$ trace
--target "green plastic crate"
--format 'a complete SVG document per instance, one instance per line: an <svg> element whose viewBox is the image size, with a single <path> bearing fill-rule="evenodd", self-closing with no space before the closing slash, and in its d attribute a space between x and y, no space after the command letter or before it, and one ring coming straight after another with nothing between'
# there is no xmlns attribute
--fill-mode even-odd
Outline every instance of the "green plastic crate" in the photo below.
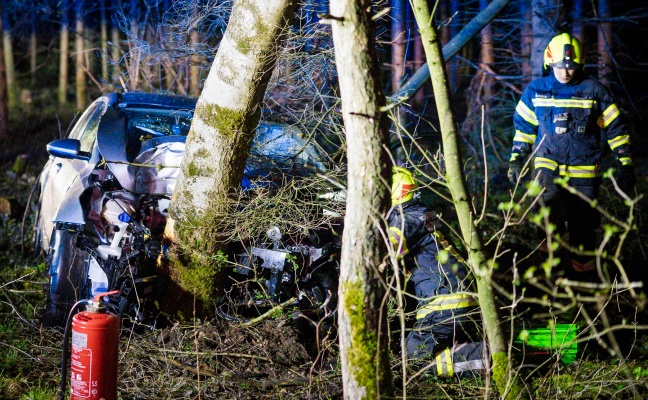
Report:
<svg viewBox="0 0 648 400"><path fill-rule="evenodd" d="M516 338L515 343L522 344L528 347L544 350L559 351L561 359L564 365L572 363L576 360L578 351L578 344L576 340L580 327L575 324L556 324L552 327L529 329L524 329Z"/></svg>

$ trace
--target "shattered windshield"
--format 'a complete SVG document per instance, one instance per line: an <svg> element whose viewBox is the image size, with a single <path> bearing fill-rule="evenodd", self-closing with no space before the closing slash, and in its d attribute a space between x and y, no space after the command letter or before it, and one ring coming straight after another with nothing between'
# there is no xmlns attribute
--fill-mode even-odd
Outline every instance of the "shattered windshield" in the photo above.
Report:
<svg viewBox="0 0 648 400"><path fill-rule="evenodd" d="M129 135L135 135L143 141L158 136L163 136L178 135L185 136L188 134L191 122L191 113L187 111L177 110L160 110L138 109L130 109L124 111L128 121L128 127Z"/></svg>
<svg viewBox="0 0 648 400"><path fill-rule="evenodd" d="M157 145L163 142L172 141L184 141L189 131L193 113L188 110L143 109L138 108L128 109L122 111L126 119L126 152L129 160L134 159L139 153Z"/></svg>

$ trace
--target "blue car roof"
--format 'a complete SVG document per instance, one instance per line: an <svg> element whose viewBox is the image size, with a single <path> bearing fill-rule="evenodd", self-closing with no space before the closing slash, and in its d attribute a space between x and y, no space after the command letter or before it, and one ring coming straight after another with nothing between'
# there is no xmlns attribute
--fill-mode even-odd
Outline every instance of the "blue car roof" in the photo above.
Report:
<svg viewBox="0 0 648 400"><path fill-rule="evenodd" d="M154 108L185 109L191 110L195 109L197 98L191 97L173 95L138 92L130 92L119 95L118 108L124 108L137 107Z"/></svg>

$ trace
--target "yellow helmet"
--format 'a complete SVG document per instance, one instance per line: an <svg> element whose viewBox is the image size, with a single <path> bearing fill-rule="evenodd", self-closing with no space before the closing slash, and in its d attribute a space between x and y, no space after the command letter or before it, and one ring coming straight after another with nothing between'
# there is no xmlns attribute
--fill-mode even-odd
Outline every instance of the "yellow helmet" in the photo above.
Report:
<svg viewBox="0 0 648 400"><path fill-rule="evenodd" d="M393 206L404 203L413 199L414 195L414 191L418 186L412 173L405 168L394 166L392 170L391 204Z"/></svg>
<svg viewBox="0 0 648 400"><path fill-rule="evenodd" d="M556 36L549 43L544 52L544 64L545 68L549 67L571 69L579 69L583 67L585 61L581 43L576 37L574 37L567 33L563 33Z"/></svg>

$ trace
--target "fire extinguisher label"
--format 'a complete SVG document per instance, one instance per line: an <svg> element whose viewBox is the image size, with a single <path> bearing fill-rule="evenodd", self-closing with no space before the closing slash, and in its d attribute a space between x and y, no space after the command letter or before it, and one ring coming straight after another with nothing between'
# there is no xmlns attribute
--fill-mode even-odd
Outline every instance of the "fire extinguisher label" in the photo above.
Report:
<svg viewBox="0 0 648 400"><path fill-rule="evenodd" d="M86 348L87 347L88 339L88 335L84 333L80 333L73 330L72 331L72 337L71 339L72 343L72 347L82 348Z"/></svg>
<svg viewBox="0 0 648 400"><path fill-rule="evenodd" d="M73 347L71 358L71 393L73 397L90 397L91 383L91 371L90 367L92 362L92 350L87 348Z"/></svg>

